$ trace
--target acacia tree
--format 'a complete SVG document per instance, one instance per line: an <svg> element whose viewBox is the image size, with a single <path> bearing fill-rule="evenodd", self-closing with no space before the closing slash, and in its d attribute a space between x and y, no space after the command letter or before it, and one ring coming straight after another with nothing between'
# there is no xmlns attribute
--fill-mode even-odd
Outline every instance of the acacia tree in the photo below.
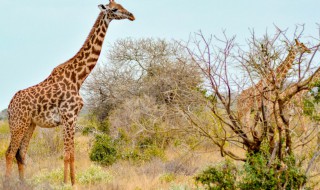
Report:
<svg viewBox="0 0 320 190"><path fill-rule="evenodd" d="M129 38L116 41L111 47L107 55L108 62L97 68L86 82L84 90L86 98L86 104L90 111L101 120L108 119L114 136L119 136L119 132L124 131L135 141L140 136L150 137L159 136L164 137L169 136L173 136L183 129L183 126L189 125L183 117L177 113L177 108L190 106L194 107L203 103L203 94L199 88L202 81L198 67L190 60L186 51L177 43L159 39L143 39L135 40ZM165 142L165 137L160 140Z"/></svg>
<svg viewBox="0 0 320 190"><path fill-rule="evenodd" d="M277 67L285 61L289 49L294 47L294 40L289 40L285 31L277 30L276 34L271 37L267 35L258 40L253 32L248 44L248 48L244 49L235 42L235 37L228 38L224 33L222 39L212 35L207 39L201 32L196 34L187 42L180 44L187 49L192 59L200 69L205 82L205 88L213 95L216 102L207 105L205 109L210 111L208 118L204 119L195 114L193 110L182 110L196 131L209 139L220 148L222 156L228 156L236 160L248 161L245 157L233 148L238 147L247 153L252 154L260 152L263 143L266 142L270 148L270 165L275 158L281 161L287 156L294 155L294 150L302 147L301 143L310 144L315 136L315 128L302 129L303 121L297 120L298 112L293 113L293 105L297 106L296 101L300 102L302 96L312 89L313 83L319 80L320 70L315 59L320 44L305 43L307 47L311 50L310 54L305 53L297 54L293 66L282 81L277 81ZM250 87L255 91L254 96L249 96L252 103L249 108L250 112L249 122L243 122L240 116L242 108L236 105L240 94ZM302 28L296 28L293 39L304 40ZM263 89L254 85L262 81Z"/></svg>

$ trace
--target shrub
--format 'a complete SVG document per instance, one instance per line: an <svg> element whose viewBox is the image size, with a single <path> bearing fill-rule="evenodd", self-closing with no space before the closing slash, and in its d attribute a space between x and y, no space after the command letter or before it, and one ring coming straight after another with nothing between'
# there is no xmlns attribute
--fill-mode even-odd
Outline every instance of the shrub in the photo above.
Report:
<svg viewBox="0 0 320 190"><path fill-rule="evenodd" d="M63 129L59 127L57 127L53 129L49 129L37 128L33 134L32 138L30 142L30 147L28 151L28 155L33 158L38 158L44 156L49 156L60 155L63 148L63 135L62 131Z"/></svg>
<svg viewBox="0 0 320 190"><path fill-rule="evenodd" d="M197 187L199 183L203 185L206 189L215 190L231 190L236 189L236 178L237 170L235 166L235 165L228 161L215 167L209 167L195 177L195 180L197 185Z"/></svg>
<svg viewBox="0 0 320 190"><path fill-rule="evenodd" d="M91 184L95 184L102 181L105 183L110 182L112 178L112 176L108 173L104 171L103 170L101 167L94 165L91 166L85 171L78 174L77 176L77 180L78 180L80 184L86 185Z"/></svg>
<svg viewBox="0 0 320 190"><path fill-rule="evenodd" d="M68 190L73 188L69 185L61 185L64 176L62 167L61 168L50 171L46 170L43 170L32 178L30 181L31 184L37 188L34 189L43 189ZM84 171L80 171L76 176L76 181L83 185L90 185L95 184L101 182L107 183L111 181L112 177L109 173L105 172L101 167L95 165L91 165L88 169Z"/></svg>
<svg viewBox="0 0 320 190"><path fill-rule="evenodd" d="M262 153L258 153L253 155L248 156L248 161L244 164L244 168L241 173L243 177L239 183L239 188L244 190L278 189L288 189L286 190L295 189L300 189L303 184L304 184L306 180L306 176L302 172L300 168L295 165L295 161L292 156L285 157L283 163L278 160L274 160L274 164L268 166L269 157Z"/></svg>
<svg viewBox="0 0 320 190"><path fill-rule="evenodd" d="M215 190L225 189L226 190L230 189L253 190L262 190L283 189L287 190L296 189L301 189L302 185L306 183L306 177L298 166L295 165L295 161L292 156L288 156L284 158L283 162L278 161L280 160L275 159L272 164L269 164L269 155L265 153L261 152L247 156L247 160L241 169L237 170L235 166L229 162L220 165L215 167L210 167L199 174L195 178L196 184L202 184L206 189Z"/></svg>
<svg viewBox="0 0 320 190"><path fill-rule="evenodd" d="M7 121L0 121L0 134L10 134L10 132L9 125Z"/></svg>
<svg viewBox="0 0 320 190"><path fill-rule="evenodd" d="M8 122L6 122L0 121L0 157L3 157L4 156L9 144L10 140L10 133L9 126Z"/></svg>
<svg viewBox="0 0 320 190"><path fill-rule="evenodd" d="M163 174L162 176L160 176L159 180L163 183L169 183L175 180L176 178L176 176L172 173L167 173Z"/></svg>
<svg viewBox="0 0 320 190"><path fill-rule="evenodd" d="M95 141L90 154L90 159L103 165L112 165L117 159L117 154L116 145L115 143L109 136L104 134L100 134L95 137Z"/></svg>
<svg viewBox="0 0 320 190"><path fill-rule="evenodd" d="M86 136L93 132L95 130L93 128L89 127L87 127L87 126L83 128L82 131L82 135L85 135Z"/></svg>
<svg viewBox="0 0 320 190"><path fill-rule="evenodd" d="M63 169L61 168L50 171L46 170L43 170L32 178L31 181L33 185L41 185L41 184L46 182L52 184L57 183L61 183L63 180L64 179L63 175Z"/></svg>

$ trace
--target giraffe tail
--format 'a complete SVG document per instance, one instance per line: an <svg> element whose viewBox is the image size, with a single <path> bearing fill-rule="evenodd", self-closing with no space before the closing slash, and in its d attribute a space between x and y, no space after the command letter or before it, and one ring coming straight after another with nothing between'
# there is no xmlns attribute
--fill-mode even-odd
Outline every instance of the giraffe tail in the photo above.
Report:
<svg viewBox="0 0 320 190"><path fill-rule="evenodd" d="M20 153L20 147L17 151L15 156L18 163L25 164L23 159L22 158L21 154Z"/></svg>

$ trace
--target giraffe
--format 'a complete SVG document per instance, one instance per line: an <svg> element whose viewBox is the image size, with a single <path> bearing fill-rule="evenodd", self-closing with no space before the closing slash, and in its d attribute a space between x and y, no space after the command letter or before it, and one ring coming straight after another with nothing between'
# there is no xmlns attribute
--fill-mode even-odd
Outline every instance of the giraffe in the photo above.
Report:
<svg viewBox="0 0 320 190"><path fill-rule="evenodd" d="M249 88L244 90L239 96L237 102L238 116L240 123L248 125L249 123L251 109L256 111L260 109L261 105L261 101L263 92L268 91L272 91L272 86L280 88L283 82L286 77L289 70L292 66L295 59L298 53L302 54L312 52L304 44L295 39L295 45L290 47L288 54L283 62L276 68L274 73L270 72L264 79L262 79L256 84Z"/></svg>
<svg viewBox="0 0 320 190"><path fill-rule="evenodd" d="M20 181L24 182L24 170L25 158L29 142L36 126L47 128L52 128L63 124L64 152L64 183L68 182L68 172L73 186L75 183L75 173L74 162L75 158L74 151L74 143L75 123L78 115L83 105L83 101L79 93L80 88L83 83L95 66L98 60L106 33L110 23L113 20L127 19L133 21L135 16L113 0L109 0L109 3L104 5L102 4L98 5L100 12L88 36L80 50L69 60L57 66L45 80L36 85L17 92L12 99L8 107L9 121L11 136L11 140L6 153L6 168L5 181L9 181L12 171L12 167L14 156L17 161Z"/></svg>

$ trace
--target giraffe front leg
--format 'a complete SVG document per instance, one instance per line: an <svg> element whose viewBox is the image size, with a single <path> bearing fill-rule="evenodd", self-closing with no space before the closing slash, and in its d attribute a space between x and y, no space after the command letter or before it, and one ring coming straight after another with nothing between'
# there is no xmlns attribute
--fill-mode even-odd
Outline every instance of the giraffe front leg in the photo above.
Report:
<svg viewBox="0 0 320 190"><path fill-rule="evenodd" d="M64 122L64 183L67 183L68 181L69 167L70 169L70 176L72 185L76 184L75 183L75 173L74 162L75 158L74 149L74 142L75 124L75 120L76 119L72 118L67 120Z"/></svg>
<svg viewBox="0 0 320 190"><path fill-rule="evenodd" d="M83 105L83 103L82 98L78 95L72 98L61 105L63 107L60 111L62 120L64 125L64 183L67 183L68 177L68 170L70 167L70 172L71 182L73 186L75 183L75 171L74 160L75 162L74 145L75 126L77 118L77 117Z"/></svg>

